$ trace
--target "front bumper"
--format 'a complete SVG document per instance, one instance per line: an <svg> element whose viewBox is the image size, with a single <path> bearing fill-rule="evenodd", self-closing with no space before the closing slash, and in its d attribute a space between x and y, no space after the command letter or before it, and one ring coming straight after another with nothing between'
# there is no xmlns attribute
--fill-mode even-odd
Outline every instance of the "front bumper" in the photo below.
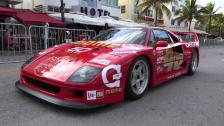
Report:
<svg viewBox="0 0 224 126"><path fill-rule="evenodd" d="M32 89L23 84L21 84L18 80L15 84L16 88L20 89L21 91L25 92L42 100L59 106L71 108L80 109L89 109L101 107L105 105L106 104L85 104L78 102L74 102L66 100L60 99L50 96L38 91Z"/></svg>

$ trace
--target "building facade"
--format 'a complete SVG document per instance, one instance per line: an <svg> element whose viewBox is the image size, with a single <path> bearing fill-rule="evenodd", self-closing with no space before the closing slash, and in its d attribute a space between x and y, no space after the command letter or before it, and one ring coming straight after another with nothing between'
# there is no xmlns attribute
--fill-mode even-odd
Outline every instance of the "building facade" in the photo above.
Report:
<svg viewBox="0 0 224 126"><path fill-rule="evenodd" d="M118 0L64 0L65 6L65 12L75 11L83 13L85 13L90 16L94 17L98 16L107 15L115 17L120 17L120 10L118 6ZM22 4L15 6L18 8L29 9L33 9L37 11L45 12L50 13L59 13L60 11L60 4L61 6L60 0L25 0Z"/></svg>
<svg viewBox="0 0 224 126"><path fill-rule="evenodd" d="M140 15L140 10L137 8L136 3L137 0L119 0L119 6L121 10L121 18L127 19L131 19L138 22L142 22L146 23L150 25L154 25L154 22L155 12L152 7L150 10L149 8L148 12L142 15ZM180 22L173 20L178 16L175 14L178 9L183 5L185 5L185 0L177 0L176 2L172 2L172 3L165 4L169 9L171 12L171 18L164 14L162 18L163 19L158 19L158 24L161 26L168 27L187 28L188 26L188 22ZM194 24L191 26L194 27Z"/></svg>

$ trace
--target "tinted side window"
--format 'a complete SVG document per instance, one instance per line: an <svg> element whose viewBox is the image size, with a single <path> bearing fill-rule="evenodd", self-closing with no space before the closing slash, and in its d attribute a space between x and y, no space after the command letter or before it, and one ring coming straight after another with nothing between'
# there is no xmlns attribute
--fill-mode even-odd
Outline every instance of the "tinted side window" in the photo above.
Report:
<svg viewBox="0 0 224 126"><path fill-rule="evenodd" d="M171 41L169 36L167 32L162 30L153 30L154 36L155 34L155 39L156 41L163 40L167 41L168 43L172 43L172 41Z"/></svg>

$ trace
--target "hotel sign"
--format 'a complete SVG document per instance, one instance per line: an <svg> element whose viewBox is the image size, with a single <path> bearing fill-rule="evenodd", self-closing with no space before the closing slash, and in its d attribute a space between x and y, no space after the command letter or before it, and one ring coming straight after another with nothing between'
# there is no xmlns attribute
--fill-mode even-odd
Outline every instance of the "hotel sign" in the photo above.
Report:
<svg viewBox="0 0 224 126"><path fill-rule="evenodd" d="M80 10L80 12L83 13L87 14L85 15L89 15L93 17L99 16L97 17L104 16L110 16L110 12L106 11L106 10L94 8L88 7L82 7L81 5Z"/></svg>
<svg viewBox="0 0 224 126"><path fill-rule="evenodd" d="M72 11L76 11L78 12L85 13L87 15L94 17L106 16L110 16L110 12L106 10L104 10L102 9L101 0L82 0L79 4L79 5L72 6Z"/></svg>

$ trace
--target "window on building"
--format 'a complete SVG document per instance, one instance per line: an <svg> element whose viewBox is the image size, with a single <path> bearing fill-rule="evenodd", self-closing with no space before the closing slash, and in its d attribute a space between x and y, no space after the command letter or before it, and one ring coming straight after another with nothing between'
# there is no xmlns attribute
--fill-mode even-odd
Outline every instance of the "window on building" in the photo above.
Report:
<svg viewBox="0 0 224 126"><path fill-rule="evenodd" d="M134 14L139 14L139 11L137 7L138 6L134 6Z"/></svg>
<svg viewBox="0 0 224 126"><path fill-rule="evenodd" d="M53 12L54 10L55 9L51 6L48 6L48 11L49 11Z"/></svg>
<svg viewBox="0 0 224 126"><path fill-rule="evenodd" d="M145 15L145 16L152 17L153 17L153 11L152 10L148 10Z"/></svg>
<svg viewBox="0 0 224 126"><path fill-rule="evenodd" d="M65 13L69 13L70 11L70 9L65 9Z"/></svg>
<svg viewBox="0 0 224 126"><path fill-rule="evenodd" d="M123 13L121 14L126 13L126 6L124 5L119 7L121 8L121 13Z"/></svg>
<svg viewBox="0 0 224 126"><path fill-rule="evenodd" d="M188 22L185 22L185 27L188 27Z"/></svg>
<svg viewBox="0 0 224 126"><path fill-rule="evenodd" d="M48 5L47 11L48 10L50 12L60 12L60 7L56 6L54 6ZM69 13L70 11L70 9L66 8L65 9L65 13Z"/></svg>
<svg viewBox="0 0 224 126"><path fill-rule="evenodd" d="M101 3L106 6L114 7L118 7L118 0L101 0Z"/></svg>
<svg viewBox="0 0 224 126"><path fill-rule="evenodd" d="M171 21L171 25L175 25L175 20L173 18Z"/></svg>
<svg viewBox="0 0 224 126"><path fill-rule="evenodd" d="M179 22L178 20L178 26L182 25L181 24L180 20Z"/></svg>
<svg viewBox="0 0 224 126"><path fill-rule="evenodd" d="M172 12L176 12L176 10L175 6L172 6Z"/></svg>

